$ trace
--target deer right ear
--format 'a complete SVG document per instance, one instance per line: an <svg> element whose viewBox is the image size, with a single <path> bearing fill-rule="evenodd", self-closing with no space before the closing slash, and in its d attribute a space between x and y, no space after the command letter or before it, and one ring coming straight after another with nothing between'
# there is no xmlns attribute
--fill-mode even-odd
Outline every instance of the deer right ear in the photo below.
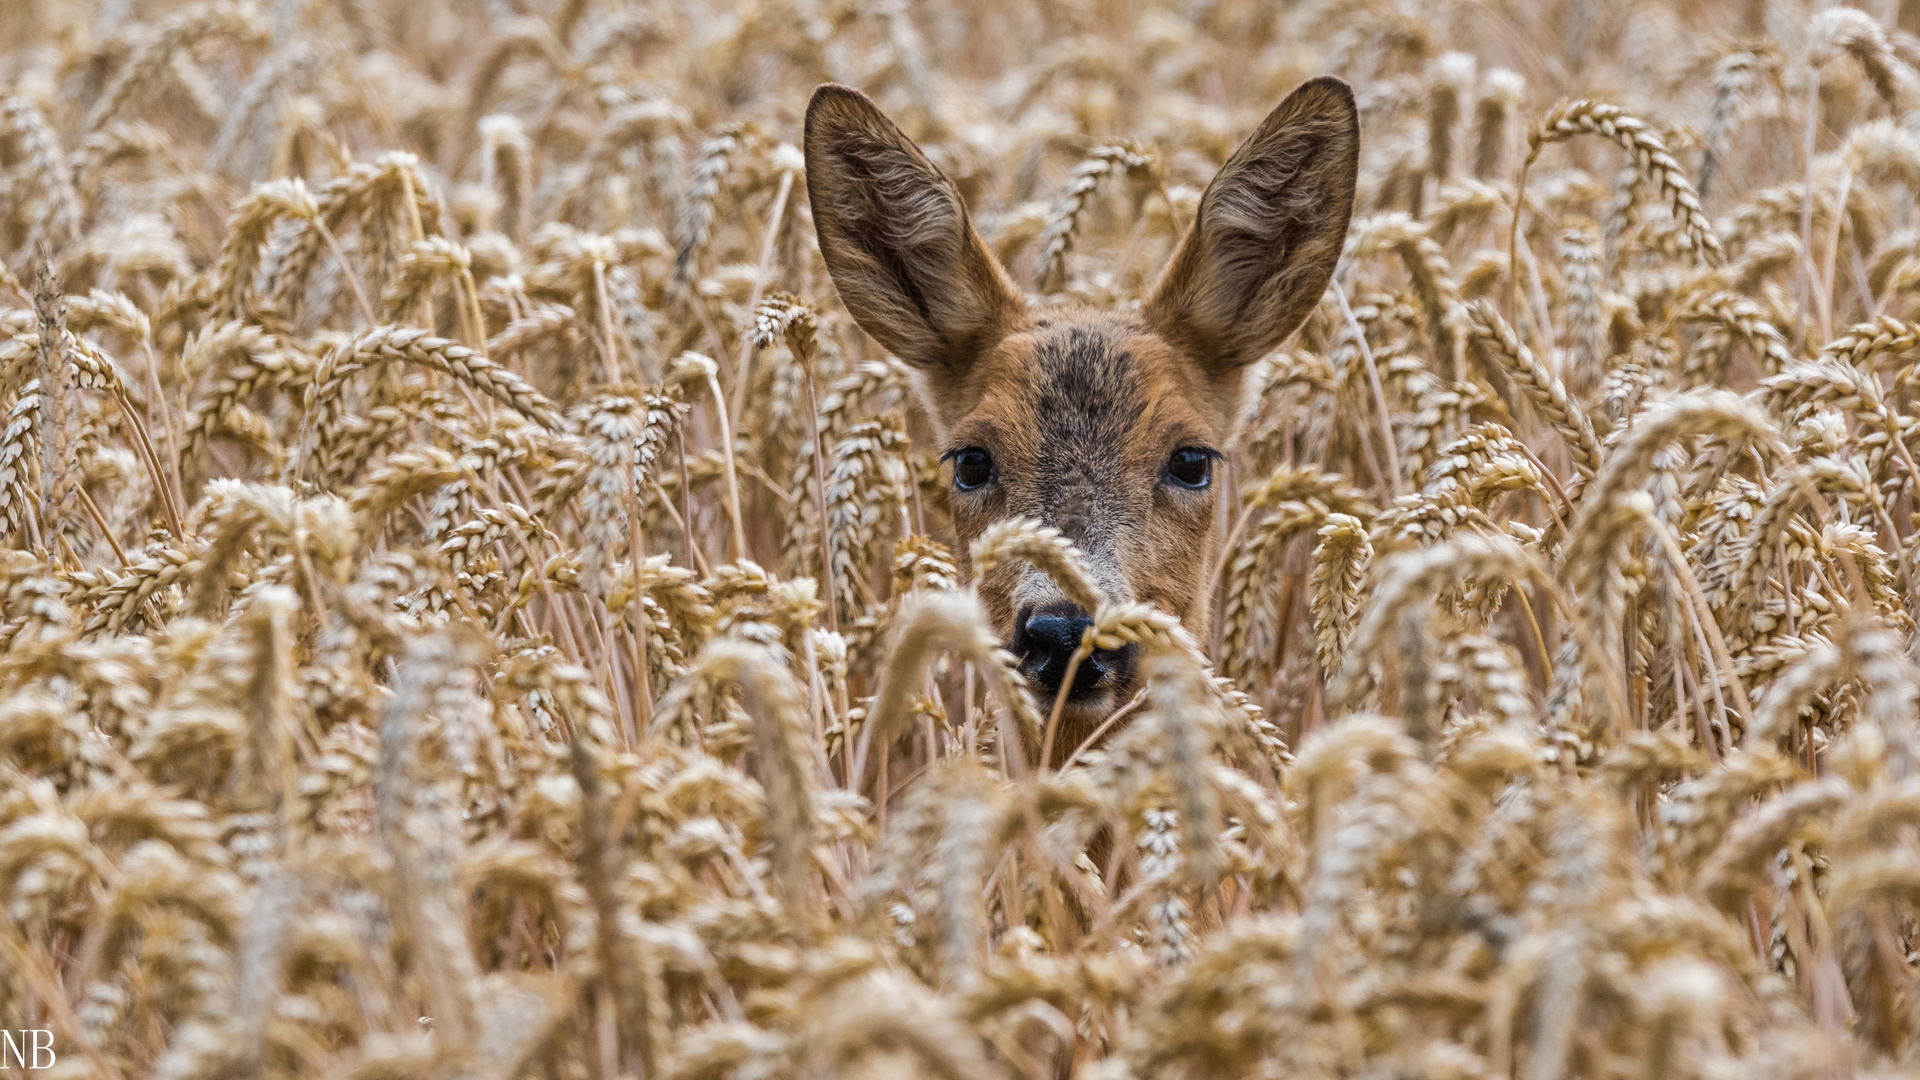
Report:
<svg viewBox="0 0 1920 1080"><path fill-rule="evenodd" d="M863 330L905 363L937 374L956 375L1009 330L1024 310L1024 302L976 231L954 186L863 93L828 83L816 89L807 110L804 138L808 191L821 253L843 302Z"/></svg>

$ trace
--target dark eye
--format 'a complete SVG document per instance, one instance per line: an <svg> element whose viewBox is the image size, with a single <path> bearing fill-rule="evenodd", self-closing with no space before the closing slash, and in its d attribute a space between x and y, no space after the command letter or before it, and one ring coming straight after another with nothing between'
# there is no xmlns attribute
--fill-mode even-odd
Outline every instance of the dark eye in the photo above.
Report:
<svg viewBox="0 0 1920 1080"><path fill-rule="evenodd" d="M1175 451L1169 458L1166 469L1168 476L1179 485L1196 489L1206 488L1210 481L1211 461L1216 456L1213 451L1192 447L1183 447Z"/></svg>
<svg viewBox="0 0 1920 1080"><path fill-rule="evenodd" d="M971 491L983 486L991 479L993 464L991 456L985 451L977 447L966 447L954 453L954 481L957 489Z"/></svg>

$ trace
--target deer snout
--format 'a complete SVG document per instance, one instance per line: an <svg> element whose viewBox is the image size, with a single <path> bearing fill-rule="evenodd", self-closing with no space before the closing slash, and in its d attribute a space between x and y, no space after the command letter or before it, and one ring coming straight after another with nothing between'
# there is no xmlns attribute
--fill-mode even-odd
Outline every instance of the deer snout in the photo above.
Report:
<svg viewBox="0 0 1920 1080"><path fill-rule="evenodd" d="M1017 615L1010 649L1020 660L1020 667L1028 680L1047 695L1057 695L1086 630L1094 624L1092 618L1076 604L1058 603L1039 608L1023 607ZM1082 699L1123 685L1131 678L1135 649L1131 645L1118 649L1097 649L1081 660L1074 672L1068 700Z"/></svg>

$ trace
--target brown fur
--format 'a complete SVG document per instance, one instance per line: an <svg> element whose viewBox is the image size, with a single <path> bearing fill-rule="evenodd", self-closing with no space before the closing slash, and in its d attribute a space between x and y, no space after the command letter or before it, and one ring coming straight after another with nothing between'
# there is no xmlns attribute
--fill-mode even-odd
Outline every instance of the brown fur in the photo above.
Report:
<svg viewBox="0 0 1920 1080"><path fill-rule="evenodd" d="M1028 308L975 230L953 185L867 98L846 87L822 86L808 109L806 139L809 192L823 256L845 304L865 331L918 372L922 397L949 450L979 446L994 458L994 478L978 491L954 490L951 501L962 551L995 520L1023 515L1057 527L1080 546L1109 601L1148 601L1197 630L1207 622L1219 483L1197 490L1174 484L1164 474L1170 454L1183 447L1224 449L1238 415L1245 367L1281 343L1319 302L1337 261L1351 213L1357 167L1358 127L1351 92L1336 79L1308 81L1274 110L1221 169L1203 196L1194 223L1139 312ZM1074 610L1044 573L1011 565L976 585L1003 637L1011 637L1024 612ZM1063 736L1090 728L1132 692L1132 664L1072 701Z"/></svg>

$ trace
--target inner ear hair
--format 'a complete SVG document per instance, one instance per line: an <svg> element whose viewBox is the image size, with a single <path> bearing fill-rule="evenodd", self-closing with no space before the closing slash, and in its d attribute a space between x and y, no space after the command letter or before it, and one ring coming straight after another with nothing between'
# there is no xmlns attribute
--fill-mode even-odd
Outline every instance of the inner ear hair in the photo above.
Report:
<svg viewBox="0 0 1920 1080"><path fill-rule="evenodd" d="M1276 347L1299 326L1321 298L1337 264L1351 216L1357 179L1359 137L1358 116L1350 89L1338 79L1323 76L1303 84L1271 112L1225 164L1204 193L1195 219L1146 305L1147 317L1216 376L1232 374Z"/></svg>
<svg viewBox="0 0 1920 1080"><path fill-rule="evenodd" d="M969 362L1018 318L1025 305L975 230L957 190L917 146L859 91L830 84L817 89L807 111L805 139L808 190L823 258L847 309L870 336L909 365L944 371Z"/></svg>

